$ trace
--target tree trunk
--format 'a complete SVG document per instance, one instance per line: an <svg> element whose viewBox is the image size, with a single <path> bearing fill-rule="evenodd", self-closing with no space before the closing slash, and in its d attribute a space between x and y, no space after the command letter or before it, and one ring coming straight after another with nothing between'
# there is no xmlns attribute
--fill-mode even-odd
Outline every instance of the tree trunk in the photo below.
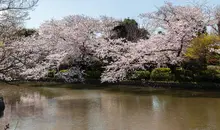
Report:
<svg viewBox="0 0 220 130"><path fill-rule="evenodd" d="M220 35L220 20L219 20L217 25L218 27L218 35Z"/></svg>
<svg viewBox="0 0 220 130"><path fill-rule="evenodd" d="M177 66L175 65L170 65L169 63L168 67L170 68L172 74L175 76L174 79L176 82L179 78L178 77L178 75L176 71Z"/></svg>

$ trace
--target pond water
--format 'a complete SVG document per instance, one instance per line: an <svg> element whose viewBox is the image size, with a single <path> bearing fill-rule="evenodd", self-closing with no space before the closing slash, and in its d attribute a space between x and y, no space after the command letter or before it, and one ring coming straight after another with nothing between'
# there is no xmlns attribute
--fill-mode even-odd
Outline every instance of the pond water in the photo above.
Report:
<svg viewBox="0 0 220 130"><path fill-rule="evenodd" d="M0 118L0 129L3 130L8 123L11 130L93 130L220 130L220 92L208 92L198 91L151 89L144 90L140 89L133 92L127 92L123 90L119 91L116 89L113 91L102 89L76 89L69 87L58 86L54 87L32 87L25 85L16 86L0 85L0 95L3 95L6 104L6 108L3 115Z"/></svg>

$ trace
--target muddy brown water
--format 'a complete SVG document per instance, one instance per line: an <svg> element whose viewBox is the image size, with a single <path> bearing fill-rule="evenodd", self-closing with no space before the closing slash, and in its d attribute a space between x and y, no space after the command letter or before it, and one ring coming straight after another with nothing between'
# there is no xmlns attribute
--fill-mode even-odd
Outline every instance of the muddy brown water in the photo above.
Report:
<svg viewBox="0 0 220 130"><path fill-rule="evenodd" d="M92 130L220 130L220 92L191 91L181 90L157 90L159 89L140 90L133 92L118 91L117 89L113 91L108 91L104 89L76 89L69 87L58 86L54 87L31 87L27 85L14 86L4 85L0 85L0 93L4 98L6 104L6 108L3 115L0 118L0 130L4 129L5 125L9 124L10 130Z"/></svg>

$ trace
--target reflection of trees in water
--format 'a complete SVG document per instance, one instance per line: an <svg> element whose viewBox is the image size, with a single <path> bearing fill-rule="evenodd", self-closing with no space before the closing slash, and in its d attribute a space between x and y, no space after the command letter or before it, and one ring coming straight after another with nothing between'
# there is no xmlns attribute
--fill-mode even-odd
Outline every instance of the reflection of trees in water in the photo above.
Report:
<svg viewBox="0 0 220 130"><path fill-rule="evenodd" d="M138 96L128 95L124 95L104 94L102 95L101 106L103 115L106 121L105 122L105 128L111 130L115 129L138 130L146 129L146 122L149 122L149 113L148 111L151 106L151 98L145 98L147 99Z"/></svg>
<svg viewBox="0 0 220 130"><path fill-rule="evenodd" d="M125 129L132 130L139 129L137 130L155 129L159 129L168 130L173 129L177 130L196 129L215 129L220 128L220 113L217 112L220 107L220 99L198 98L181 98L169 96L160 95L148 96L130 96L120 95L102 94L101 109L105 118L105 129Z"/></svg>
<svg viewBox="0 0 220 130"><path fill-rule="evenodd" d="M218 129L220 128L220 124L218 123L220 120L220 113L218 113L218 109L220 108L220 100L217 98L189 98L173 97L168 95L166 96L154 96L152 97L152 101L154 113L152 119L156 122L158 127L155 129L159 129L163 128L163 130L168 130L172 128L183 130L188 129L193 130L208 129L206 130Z"/></svg>
<svg viewBox="0 0 220 130"><path fill-rule="evenodd" d="M0 87L1 92L0 93L2 96L3 96L6 103L7 104L16 104L17 101L19 101L21 95L20 91L17 86L11 86L7 85L5 86L6 85Z"/></svg>
<svg viewBox="0 0 220 130"><path fill-rule="evenodd" d="M106 130L144 130L148 129L157 130L157 129L168 130L172 129L179 130L183 130L190 129L194 130L199 129L216 129L220 128L220 113L218 112L220 107L220 100L217 98L189 98L173 97L169 95L156 95L142 96L119 93L111 93L99 91L73 91L68 89L64 89L59 93L63 93L63 96L51 99L44 95L47 91L43 89L28 89L24 88L19 89L15 87L14 89L4 88L2 92L5 97L6 107L4 118L0 118L0 129L2 129L9 121L15 124L19 117L22 119L19 125L19 128L33 129L31 128L36 125L36 129L50 129L54 130L69 129L86 130L90 129L99 130L105 129Z"/></svg>
<svg viewBox="0 0 220 130"><path fill-rule="evenodd" d="M33 95L35 94L33 93L39 93L39 95L44 95L46 97L51 97L56 94L51 93L50 91L43 88L26 87L24 86L0 86L0 96L1 94L4 98L4 100L8 103L6 104L15 105L17 103L19 103L22 96L25 97L28 95L26 94ZM33 98L37 98L38 97L31 97ZM36 94L34 95L36 96Z"/></svg>
<svg viewBox="0 0 220 130"><path fill-rule="evenodd" d="M22 87L11 86L7 87L1 87L1 93L4 97L6 108L4 112L4 116L0 119L0 129L3 129L5 125L12 122L16 122L16 121L21 119L22 118L30 117L34 115L37 115L42 116L43 114L43 110L47 104L46 100L46 97L41 95L40 93L35 90L24 88Z"/></svg>
<svg viewBox="0 0 220 130"><path fill-rule="evenodd" d="M85 130L89 129L87 125L88 123L88 112L90 99L85 99L81 94L82 98L83 99L77 99L61 100L57 100L56 113L57 123L54 123L52 129L59 130L67 128L70 129L70 128L80 130Z"/></svg>
<svg viewBox="0 0 220 130"><path fill-rule="evenodd" d="M182 117L182 121L181 123L187 130L187 128L191 128L192 130L197 129L205 129L209 130L219 129L220 127L220 123L219 125L220 119L220 115L219 111L220 105L220 100L217 98L190 98L187 100L183 98L180 98L178 103L176 105L175 109L177 110L173 111L173 116L174 114L177 115L177 113L179 117ZM183 123L184 121L185 125L183 125ZM175 101L174 101L172 102L177 102Z"/></svg>
<svg viewBox="0 0 220 130"><path fill-rule="evenodd" d="M20 97L20 101L16 103L16 105L14 107L15 110L14 111L15 113L13 114L24 117L28 117L34 115L43 115L43 110L45 106L47 106L48 103L45 96L40 95L38 92L34 92L32 93L25 93Z"/></svg>
<svg viewBox="0 0 220 130"><path fill-rule="evenodd" d="M85 94L82 90L82 92L72 93L68 96L67 97L65 96L60 99L57 99L57 107L56 116L58 119L58 123L54 124L52 129L56 130L67 129L86 130L90 129L93 130L99 130L100 128L99 126L102 124L101 119L99 114L100 112L100 93L98 92L85 92Z"/></svg>
<svg viewBox="0 0 220 130"><path fill-rule="evenodd" d="M4 115L4 112L0 112L0 117L1 119Z"/></svg>

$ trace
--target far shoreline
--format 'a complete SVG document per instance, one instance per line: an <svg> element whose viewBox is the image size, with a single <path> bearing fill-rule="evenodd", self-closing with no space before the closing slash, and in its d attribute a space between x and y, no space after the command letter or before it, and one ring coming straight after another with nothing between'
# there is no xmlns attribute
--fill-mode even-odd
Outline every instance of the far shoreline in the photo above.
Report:
<svg viewBox="0 0 220 130"><path fill-rule="evenodd" d="M43 86L53 87L60 86L66 86L78 89L95 89L122 88L156 88L175 89L179 89L194 90L198 89L209 90L219 90L220 92L220 83L208 82L185 82L165 81L147 81L133 80L125 81L114 83L101 83L100 80L94 80L90 79L92 80L87 80L83 83L68 83L60 81L50 81L46 80L24 81L15 81L7 82L1 81L0 83L14 86L18 86L24 84L32 86L40 87Z"/></svg>

